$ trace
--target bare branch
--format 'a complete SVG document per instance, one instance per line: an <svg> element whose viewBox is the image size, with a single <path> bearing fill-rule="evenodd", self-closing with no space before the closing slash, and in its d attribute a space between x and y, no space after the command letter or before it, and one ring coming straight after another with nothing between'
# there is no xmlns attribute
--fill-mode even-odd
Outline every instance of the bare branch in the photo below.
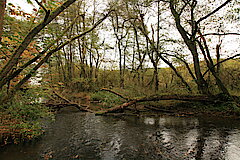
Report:
<svg viewBox="0 0 240 160"><path fill-rule="evenodd" d="M211 67L213 67L213 68L220 64L232 59L233 59L240 56L240 54L236 54L236 55L229 57L223 60L218 63L217 63ZM204 77L210 70L210 68L206 70L203 75Z"/></svg>
<svg viewBox="0 0 240 160"><path fill-rule="evenodd" d="M171 56L176 58L182 62L183 62L187 69L193 80L196 80L196 78L191 69L189 65L186 61L186 60L176 55L174 55L166 53L161 53L167 55L167 56Z"/></svg>
<svg viewBox="0 0 240 160"><path fill-rule="evenodd" d="M186 7L189 3L189 1L185 2L187 1L182 1L185 3L183 7L181 9L179 13L179 15L181 15Z"/></svg>
<svg viewBox="0 0 240 160"><path fill-rule="evenodd" d="M45 7L44 7L42 3L37 0L34 1L45 11L46 15L48 11Z"/></svg>
<svg viewBox="0 0 240 160"><path fill-rule="evenodd" d="M102 91L106 91L116 95L120 97L125 100L130 100L130 98L126 97L125 97L119 93L116 92L107 88L103 88L99 90Z"/></svg>
<svg viewBox="0 0 240 160"><path fill-rule="evenodd" d="M50 10L48 10L44 7L42 3L41 3L37 0L35 0L38 5L44 10L45 14L44 20L45 22L48 18L50 14Z"/></svg>
<svg viewBox="0 0 240 160"><path fill-rule="evenodd" d="M198 24L202 21L206 19L217 12L218 11L232 1L233 0L227 0L227 1L211 12L205 16L199 19L196 23L197 24Z"/></svg>
<svg viewBox="0 0 240 160"><path fill-rule="evenodd" d="M208 33L206 34L201 35L203 36L207 36L214 35L219 36L232 35L240 35L240 33ZM199 36L197 37L195 38L197 39L201 37Z"/></svg>

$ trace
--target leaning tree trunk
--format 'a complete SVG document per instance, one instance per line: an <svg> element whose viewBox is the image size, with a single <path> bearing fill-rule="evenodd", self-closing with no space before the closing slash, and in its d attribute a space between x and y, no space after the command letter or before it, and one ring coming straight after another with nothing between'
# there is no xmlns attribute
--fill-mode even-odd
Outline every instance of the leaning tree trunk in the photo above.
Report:
<svg viewBox="0 0 240 160"><path fill-rule="evenodd" d="M231 98L231 96L228 90L222 82L218 75L218 74L214 67L213 61L211 57L209 49L207 45L206 39L203 36L199 30L199 33L203 42L203 44L201 44L201 42L199 40L197 41L201 50L203 55L204 55L204 58L207 64L207 66L214 77L216 81L216 83L221 92L226 95L230 98Z"/></svg>
<svg viewBox="0 0 240 160"><path fill-rule="evenodd" d="M10 58L6 64L0 71L0 84L4 77L8 75L9 75L10 71L18 64L19 59L28 46L32 41L36 35L48 25L54 19L62 12L67 8L73 3L77 0L67 0L59 7L50 13L46 14L44 20L34 27L27 35L23 41L17 48ZM0 87L1 88L6 84L2 84Z"/></svg>
<svg viewBox="0 0 240 160"><path fill-rule="evenodd" d="M194 70L196 75L196 81L198 88L199 92L203 94L211 95L208 89L208 85L203 76L201 72L199 57L197 50L196 42L194 37L191 37L191 40L188 36L188 33L183 27L181 24L180 18L180 14L178 13L177 12L174 6L174 3L176 3L172 0L170 2L170 6L171 12L174 18L176 27L184 41L191 53L193 57L194 66ZM191 27L196 27L197 26L193 26ZM193 28L195 29L197 28Z"/></svg>

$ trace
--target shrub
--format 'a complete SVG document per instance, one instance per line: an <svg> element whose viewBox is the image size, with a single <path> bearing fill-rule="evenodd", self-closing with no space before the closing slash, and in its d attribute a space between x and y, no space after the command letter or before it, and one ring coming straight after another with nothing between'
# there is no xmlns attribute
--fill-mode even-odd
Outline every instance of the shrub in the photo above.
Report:
<svg viewBox="0 0 240 160"><path fill-rule="evenodd" d="M103 91L99 91L97 92L96 92L92 94L91 95L91 101L97 101L103 103L104 103L110 107L118 104L121 104L125 101L118 96L108 92Z"/></svg>
<svg viewBox="0 0 240 160"><path fill-rule="evenodd" d="M12 142L16 143L34 138L42 134L43 133L42 124L42 119L45 118L49 119L49 118L53 119L53 114L49 112L48 108L44 106L39 103L39 98L44 95L37 89L30 89L24 92L18 92L16 96L12 99L12 101L0 106L1 117L0 119L4 124L5 128L7 132L2 134L6 135L5 136L5 139L8 139L8 141L2 140L1 141L5 143L12 143Z"/></svg>

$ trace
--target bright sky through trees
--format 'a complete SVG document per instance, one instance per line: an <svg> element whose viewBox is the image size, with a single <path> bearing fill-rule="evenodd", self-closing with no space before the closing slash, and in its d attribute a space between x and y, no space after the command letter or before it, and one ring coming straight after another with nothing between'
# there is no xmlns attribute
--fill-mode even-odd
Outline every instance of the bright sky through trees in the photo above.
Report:
<svg viewBox="0 0 240 160"><path fill-rule="evenodd" d="M29 13L32 12L33 6L33 5L27 3L27 0L7 0L7 3L11 3L17 6L20 6L24 11Z"/></svg>
<svg viewBox="0 0 240 160"><path fill-rule="evenodd" d="M222 39L222 43L221 50L222 56L230 56L236 54L236 53L239 49L239 37L235 35L229 35L227 36L222 36L221 39ZM27 0L7 0L7 3L11 3L17 6L20 6L24 11L29 13L32 12L33 8L36 7L37 9L38 5L36 4L34 5L27 3ZM227 27L225 28L231 32L237 32L237 30L236 29L239 24L239 22L234 25L225 23L223 24ZM106 34L102 35L100 34L102 38L106 39L106 41L113 38L110 32L107 36ZM151 25L155 23L154 21L156 21L156 16L155 18L150 16L150 21L147 22L149 26L150 29ZM211 42L213 43L217 43L218 39L219 39L218 36L208 36L211 37ZM179 37L180 39L180 35L178 35L177 29L171 36L174 37ZM221 14L227 12L227 8L224 8L220 10L220 12ZM113 56L108 56L111 57L113 59L118 58L112 55ZM100 8L105 8L102 6L98 6L98 10ZM111 40L107 43L111 44L111 42L115 42ZM92 9L88 8L88 11L91 12L91 10ZM166 65L160 64L164 66ZM103 0L102 0L102 1L106 2ZM35 2L33 1L32 1L33 3ZM172 30L171 32L173 32ZM150 30L151 32L151 29ZM214 48L213 49L214 51Z"/></svg>

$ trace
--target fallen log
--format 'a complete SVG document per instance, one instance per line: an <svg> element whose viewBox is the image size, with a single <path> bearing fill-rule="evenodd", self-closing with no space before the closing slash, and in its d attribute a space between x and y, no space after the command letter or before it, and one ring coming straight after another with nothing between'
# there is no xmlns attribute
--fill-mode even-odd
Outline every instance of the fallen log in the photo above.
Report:
<svg viewBox="0 0 240 160"><path fill-rule="evenodd" d="M90 112L87 110L87 108L83 108L87 106L81 106L81 108L78 104L74 103L44 103L44 105L54 110L59 110L63 108L71 106L76 108L80 111Z"/></svg>
<svg viewBox="0 0 240 160"><path fill-rule="evenodd" d="M116 112L120 110L123 110L132 105L137 103L151 101L169 100L174 100L185 101L196 102L213 103L217 103L222 101L218 98L213 96L211 97L204 95L152 95L154 96L145 97L133 100L128 101L121 105L110 108L109 109L95 112L95 114L99 115L103 114Z"/></svg>
<svg viewBox="0 0 240 160"><path fill-rule="evenodd" d="M154 95L147 97L142 98L135 100L138 102L152 101L167 100L176 100L183 101L200 102L210 102L215 103L220 101L219 99L215 97L211 97L204 95L180 95L174 94L176 95Z"/></svg>
<svg viewBox="0 0 240 160"><path fill-rule="evenodd" d="M52 92L59 98L65 102L66 103L58 103L54 104L48 103L50 104L46 104L44 105L51 106L55 106L52 108L56 108L60 109L68 106L72 106L77 108L78 110L88 112L94 113L94 111L90 110L87 105L79 104L71 101L65 97L55 91Z"/></svg>
<svg viewBox="0 0 240 160"><path fill-rule="evenodd" d="M204 104L206 103L213 104L219 103L230 102L228 98L221 95L220 94L215 96L197 95L180 95L176 94L172 95L154 95L141 98L137 98L133 99L127 98L116 92L109 89L103 88L100 90L110 92L126 100L126 102L122 104L108 109L96 111L90 110L88 106L76 103L71 101L55 91L53 93L65 103L55 104L48 104L54 106L61 108L68 106L71 106L75 107L81 111L89 112L94 113L97 115L102 115L108 113L115 113L124 110L130 106L135 105L138 103L150 101L170 100L184 101L193 102L200 102ZM235 97L236 100L240 98L236 97Z"/></svg>
<svg viewBox="0 0 240 160"><path fill-rule="evenodd" d="M123 110L129 106L130 106L136 103L136 100L134 100L123 104L119 106L113 107L106 110L103 110L95 112L96 115L98 115L102 114L115 112L121 110Z"/></svg>

